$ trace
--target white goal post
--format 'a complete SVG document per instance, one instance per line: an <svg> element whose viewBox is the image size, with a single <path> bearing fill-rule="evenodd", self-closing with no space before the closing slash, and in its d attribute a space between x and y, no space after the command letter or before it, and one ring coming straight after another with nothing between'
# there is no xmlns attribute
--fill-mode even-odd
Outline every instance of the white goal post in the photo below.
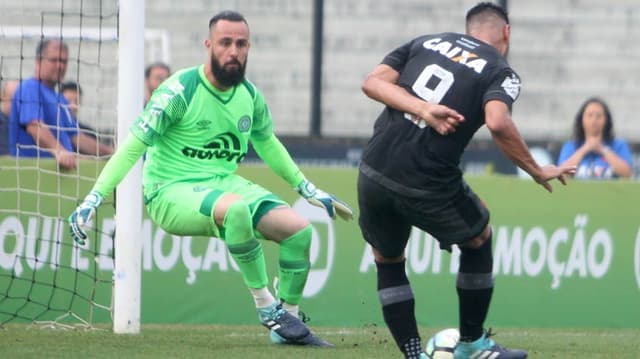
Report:
<svg viewBox="0 0 640 359"><path fill-rule="evenodd" d="M114 333L135 334L140 332L141 290L141 253L142 249L141 228L142 221L141 164L140 159L116 189L116 212L115 219L116 227L114 248L115 252L114 284L113 291L113 329ZM118 143L123 143L131 125L143 106L144 39L145 17L145 0L137 1L119 1L119 35L118 52L117 137Z"/></svg>

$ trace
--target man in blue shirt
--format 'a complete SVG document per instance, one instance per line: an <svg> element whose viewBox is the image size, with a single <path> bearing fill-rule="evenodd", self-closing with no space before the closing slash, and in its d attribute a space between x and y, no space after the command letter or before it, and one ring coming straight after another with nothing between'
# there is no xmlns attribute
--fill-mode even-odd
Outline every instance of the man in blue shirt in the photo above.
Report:
<svg viewBox="0 0 640 359"><path fill-rule="evenodd" d="M97 143L95 139L79 131L77 122L71 113L66 98L55 91L56 85L63 79L67 69L68 57L68 46L60 40L54 39L44 39L38 45L36 50L35 69L34 77L22 81L13 98L9 130L10 152L12 156L25 157L54 157L61 167L68 169L75 169L77 160L76 152L94 155L110 155L113 151L112 147Z"/></svg>

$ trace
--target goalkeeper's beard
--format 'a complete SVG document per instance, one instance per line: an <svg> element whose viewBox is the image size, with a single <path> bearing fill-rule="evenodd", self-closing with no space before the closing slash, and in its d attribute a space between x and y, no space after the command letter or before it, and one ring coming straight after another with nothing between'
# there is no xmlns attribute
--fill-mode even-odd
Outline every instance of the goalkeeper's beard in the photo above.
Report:
<svg viewBox="0 0 640 359"><path fill-rule="evenodd" d="M240 83L244 80L246 64L246 61L244 65L237 60L231 61L223 66L219 62L217 58L213 57L211 59L211 66L212 72L216 80L222 85L228 87L232 87ZM231 64L237 65L237 69L228 70L224 67Z"/></svg>

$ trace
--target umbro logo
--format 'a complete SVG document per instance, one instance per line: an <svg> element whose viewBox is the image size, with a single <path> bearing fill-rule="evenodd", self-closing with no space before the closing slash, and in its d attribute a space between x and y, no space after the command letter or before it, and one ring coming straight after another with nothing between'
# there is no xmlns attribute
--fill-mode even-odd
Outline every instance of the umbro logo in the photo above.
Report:
<svg viewBox="0 0 640 359"><path fill-rule="evenodd" d="M207 120L201 120L197 122L196 121L196 126L199 130L203 130L207 129L211 126L212 122L213 121Z"/></svg>

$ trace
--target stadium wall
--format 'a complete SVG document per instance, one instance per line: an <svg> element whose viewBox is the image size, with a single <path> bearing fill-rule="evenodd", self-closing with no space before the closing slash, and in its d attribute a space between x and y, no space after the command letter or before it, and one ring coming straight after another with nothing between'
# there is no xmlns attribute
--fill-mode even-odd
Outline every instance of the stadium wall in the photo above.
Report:
<svg viewBox="0 0 640 359"><path fill-rule="evenodd" d="M523 90L514 107L514 118L527 140L544 141L561 141L571 137L572 121L579 106L587 97L598 95L608 101L612 110L618 134L632 142L640 142L640 129L635 120L640 109L636 100L637 84L640 80L640 49L632 44L640 34L640 2L633 0L602 1L596 0L542 0L538 1L508 1L513 30L509 61L523 79ZM368 0L324 0L324 43L322 101L322 134L326 137L368 137L381 107L361 94L360 86L367 73L391 50L413 37L427 33L450 31L464 32L464 14L477 0L402 0L390 1ZM205 8L199 0L185 0L178 9L171 0L157 0L147 7L147 27L170 30L173 50L172 65L176 68L203 61L202 44L207 19L218 10L229 8L245 13L251 27L253 43L248 68L249 77L264 91L276 121L276 129L286 135L307 136L310 128L310 108L313 1L281 0L220 0L208 2ZM491 138L485 130L477 136L482 139Z"/></svg>
<svg viewBox="0 0 640 359"><path fill-rule="evenodd" d="M640 129L635 120L639 110L636 96L640 73L640 50L633 41L640 35L640 2L633 0L602 1L596 0L542 0L538 1L508 1L513 31L509 60L523 79L523 91L514 108L514 118L528 141L561 141L570 137L572 120L581 102L589 96L603 96L611 105L618 133L633 143L640 143ZM312 1L286 0L184 0L177 6L173 0L154 0L146 3L146 28L164 33L171 50L148 53L147 63L158 60L168 61L174 70L203 62L205 56L203 43L209 18L220 9L235 9L245 14L251 27L252 47L247 74L265 93L276 121L276 130L286 135L303 136L309 134L310 120ZM424 33L450 31L464 31L463 15L476 0L406 0L390 1L368 0L324 0L323 117L323 137L366 137L370 135L373 123L381 107L361 94L360 85L365 76L389 51L413 37ZM86 13L96 15L98 6L93 2L67 1L20 0L4 3L0 19L3 27L78 26L96 26L103 18L89 16L80 22L76 15L81 2ZM0 36L0 44L3 49L2 78L12 78L31 75L34 42ZM94 69L78 71L72 63L69 74L80 73L78 80L88 89L109 87L98 94L87 91L84 100L87 107L85 121L91 121L93 112L99 110L103 98L115 98L115 86L111 86L112 69L99 77ZM114 48L103 47L104 58L115 59ZM113 121L94 123L99 126L111 126ZM79 56L72 43L70 56ZM479 138L489 139L488 132L480 132ZM62 7L69 13L64 18L59 15ZM106 67L116 62L109 59ZM116 26L110 20L108 26Z"/></svg>
<svg viewBox="0 0 640 359"><path fill-rule="evenodd" d="M488 324L493 326L635 328L640 320L640 225L635 207L640 201L640 188L632 182L572 182L565 188L556 183L554 194L549 194L529 180L503 176L476 176L467 179L491 209L494 238L496 289ZM214 238L182 238L168 235L145 218L140 234L143 242L142 323L208 323L257 324L252 301L223 242ZM272 189L313 222L312 269L301 308L312 318L312 326L359 326L382 323L375 287L375 268L370 250L365 245L356 223L329 220L323 212L299 199L287 185L263 166L242 166L240 173ZM40 159L38 172L25 159L21 170L11 170L9 165L16 159L0 158L0 164L6 168L0 177L0 188L17 188L16 178L20 178L21 195L11 191L2 193L0 217L0 291L11 294L1 302L1 313L29 308L18 300L26 290L29 296L48 295L53 302L66 299L51 294L27 279L51 277L52 268L38 266L33 256L56 252L33 244L38 238L59 235L63 241L71 241L63 218L50 218L51 213L70 213L74 204L67 201L61 204L53 198L38 197L39 192L51 193L59 190L60 196L80 197L89 190L87 183L81 185L74 179L55 175L55 162ZM435 242L425 233L414 230L407 253L407 270L414 286L419 324L434 326L455 326L457 322L457 300L454 287L458 253L451 255L438 250ZM113 209L106 203L100 209L95 223L98 227L86 249L58 254L59 260L82 271L97 271L107 278L113 273L112 254ZM352 168L305 167L304 172L318 185L356 206L356 171ZM276 274L276 246L266 243L265 247L271 278ZM84 161L80 163L80 173L91 177L102 163ZM94 317L96 322L109 322L109 313L99 312ZM97 294L99 300L110 299L111 291L105 290ZM103 254L92 259L90 248ZM58 276L58 285L66 280ZM20 214L11 208L21 208Z"/></svg>

